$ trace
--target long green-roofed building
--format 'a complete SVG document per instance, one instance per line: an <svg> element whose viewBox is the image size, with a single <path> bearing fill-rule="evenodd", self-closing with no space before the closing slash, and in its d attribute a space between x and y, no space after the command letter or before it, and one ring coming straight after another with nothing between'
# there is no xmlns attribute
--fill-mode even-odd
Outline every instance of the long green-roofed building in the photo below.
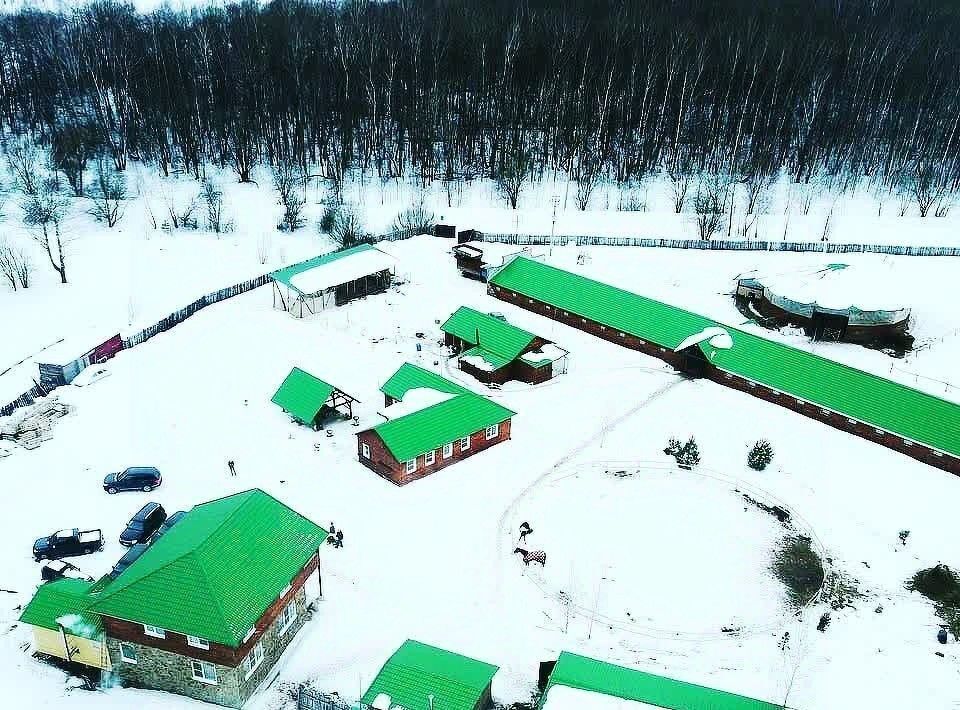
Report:
<svg viewBox="0 0 960 710"><path fill-rule="evenodd" d="M401 485L425 476L510 438L512 411L488 398L479 395L435 373L406 363L383 386L387 404L382 411L385 422L358 433L358 456L361 463L391 481Z"/></svg>
<svg viewBox="0 0 960 710"><path fill-rule="evenodd" d="M638 708L661 708L665 710L780 710L781 705L758 700L596 660L568 652L562 652L549 677L546 688L538 706L539 710L562 710L575 706L568 701L573 700L577 707L590 708L590 694L612 697L637 703ZM562 692L568 688L586 692L570 698ZM593 705L603 707L603 703L598 699Z"/></svg>
<svg viewBox="0 0 960 710"><path fill-rule="evenodd" d="M680 367L794 410L902 452L945 470L960 474L960 405L863 371L661 302L524 257L517 257L490 280L490 294L620 344L651 354ZM676 354L674 349L711 327L725 330L731 341L717 348L708 337Z"/></svg>
<svg viewBox="0 0 960 710"><path fill-rule="evenodd" d="M382 705L389 697L389 707L400 706L407 710L482 710L491 704L491 682L499 667L413 640L407 640L386 662L361 699L364 704L371 705L380 697Z"/></svg>

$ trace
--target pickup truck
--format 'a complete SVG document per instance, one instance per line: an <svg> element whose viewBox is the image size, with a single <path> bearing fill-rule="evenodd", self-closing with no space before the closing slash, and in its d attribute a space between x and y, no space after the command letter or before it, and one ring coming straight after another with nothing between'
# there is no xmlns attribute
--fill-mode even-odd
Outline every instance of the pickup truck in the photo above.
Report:
<svg viewBox="0 0 960 710"><path fill-rule="evenodd" d="M36 562L45 559L56 559L92 553L103 549L104 542L102 533L100 529L88 530L79 530L75 528L60 530L48 536L37 539L33 546L33 556Z"/></svg>

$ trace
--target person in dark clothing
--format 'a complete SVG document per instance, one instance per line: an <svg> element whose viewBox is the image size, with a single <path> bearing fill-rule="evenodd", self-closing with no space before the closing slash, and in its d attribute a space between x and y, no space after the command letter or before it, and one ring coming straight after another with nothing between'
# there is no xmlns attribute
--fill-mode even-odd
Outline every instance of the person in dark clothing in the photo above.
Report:
<svg viewBox="0 0 960 710"><path fill-rule="evenodd" d="M329 525L328 532L328 533L332 535L336 535L337 530L333 522L331 521Z"/></svg>
<svg viewBox="0 0 960 710"><path fill-rule="evenodd" d="M343 547L343 535L342 530L338 530L336 533L336 541L337 541L336 545L339 549Z"/></svg>
<svg viewBox="0 0 960 710"><path fill-rule="evenodd" d="M228 468L231 476L236 476L235 466L235 462L232 460L228 460Z"/></svg>

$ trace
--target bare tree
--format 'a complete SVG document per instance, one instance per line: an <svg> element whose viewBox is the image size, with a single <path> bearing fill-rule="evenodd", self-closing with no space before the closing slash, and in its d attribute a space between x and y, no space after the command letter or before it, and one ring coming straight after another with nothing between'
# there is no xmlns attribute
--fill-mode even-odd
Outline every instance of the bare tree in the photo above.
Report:
<svg viewBox="0 0 960 710"><path fill-rule="evenodd" d="M122 218L127 194L124 176L116 172L110 173L104 161L100 159L98 166L96 184L91 196L94 205L90 210L90 214L100 221L106 222L109 228L113 228Z"/></svg>
<svg viewBox="0 0 960 710"><path fill-rule="evenodd" d="M531 155L525 147L518 146L504 158L503 164L496 177L496 184L500 192L508 201L512 209L516 209L520 193L525 182L529 179L532 165Z"/></svg>
<svg viewBox="0 0 960 710"><path fill-rule="evenodd" d="M220 233L232 231L233 227L233 222L225 219L225 210L223 197L223 193L219 186L208 178L203 184L200 194L206 209L207 225L208 229L216 233Z"/></svg>
<svg viewBox="0 0 960 710"><path fill-rule="evenodd" d="M431 234L436 223L435 214L425 206L423 198L418 203L407 208L396 217L394 224L394 231L403 234L415 235L422 234Z"/></svg>
<svg viewBox="0 0 960 710"><path fill-rule="evenodd" d="M338 211L330 235L340 249L347 248L370 241L370 235L364 230L362 217L358 211L349 206L345 206Z"/></svg>
<svg viewBox="0 0 960 710"><path fill-rule="evenodd" d="M577 190L576 201L579 209L584 212L587 208L592 194L600 176L600 163L594 155L588 151L581 159L579 163L576 176L577 184Z"/></svg>
<svg viewBox="0 0 960 710"><path fill-rule="evenodd" d="M41 152L34 142L25 136L21 136L10 140L6 147L6 156L9 169L13 176L19 189L26 195L35 195L38 191L42 182L41 173Z"/></svg>
<svg viewBox="0 0 960 710"><path fill-rule="evenodd" d="M26 289L30 286L32 270L32 264L27 253L21 248L3 240L0 244L0 273L9 283L13 289L22 288Z"/></svg>
<svg viewBox="0 0 960 710"><path fill-rule="evenodd" d="M185 203L181 204L171 195L165 194L164 200L169 220L164 222L162 226L165 229L189 229L193 230L197 229L198 225L195 215L198 205L198 198L195 196Z"/></svg>
<svg viewBox="0 0 960 710"><path fill-rule="evenodd" d="M680 214L683 209L692 179L691 173L685 170L674 171L672 170L668 173L671 181L671 188L675 213Z"/></svg>
<svg viewBox="0 0 960 710"><path fill-rule="evenodd" d="M725 197L726 193L725 180L718 173L700 177L694 200L694 207L699 236L704 240L710 240L721 228L725 207Z"/></svg>
<svg viewBox="0 0 960 710"><path fill-rule="evenodd" d="M273 169L273 182L278 194L278 202L285 210L278 227L282 230L293 232L304 224L303 210L305 201L302 196L304 180L303 171L291 161L283 161Z"/></svg>
<svg viewBox="0 0 960 710"><path fill-rule="evenodd" d="M939 168L929 161L917 160L914 165L909 177L906 181L906 187L916 202L921 217L927 217L932 207L935 212L947 193L947 185Z"/></svg>
<svg viewBox="0 0 960 710"><path fill-rule="evenodd" d="M61 231L61 225L71 203L70 199L58 191L56 181L52 178L45 178L37 187L35 193L26 195L22 206L24 223L33 229L33 237L44 249L52 266L60 277L62 283L67 283L66 253L65 247L69 240Z"/></svg>

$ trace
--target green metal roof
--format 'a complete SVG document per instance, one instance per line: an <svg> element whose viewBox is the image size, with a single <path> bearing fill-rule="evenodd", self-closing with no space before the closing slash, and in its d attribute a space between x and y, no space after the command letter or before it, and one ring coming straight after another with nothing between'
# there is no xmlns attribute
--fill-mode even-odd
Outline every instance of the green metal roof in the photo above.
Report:
<svg viewBox="0 0 960 710"><path fill-rule="evenodd" d="M384 394L396 400L401 400L410 389L427 388L451 394L469 393L470 390L439 375L416 365L409 363L404 363L383 385L380 389Z"/></svg>
<svg viewBox="0 0 960 710"><path fill-rule="evenodd" d="M474 710L490 685L493 677L499 669L493 665L412 640L407 640L388 660L360 701L370 705L381 692L389 695L393 704L400 705L407 710L431 710L428 696L433 695L433 710Z"/></svg>
<svg viewBox="0 0 960 710"><path fill-rule="evenodd" d="M271 401L305 424L312 424L316 417L335 388L331 385L294 366L272 398Z"/></svg>
<svg viewBox="0 0 960 710"><path fill-rule="evenodd" d="M443 331L495 355L497 359L505 364L515 360L535 338L534 334L512 325L496 317L462 305L447 320L441 327Z"/></svg>
<svg viewBox="0 0 960 710"><path fill-rule="evenodd" d="M333 262L343 258L375 248L372 244L365 243L351 248L331 252L283 268L270 273L269 275L272 280L282 283L301 294L304 292L292 284L292 278L296 275Z"/></svg>
<svg viewBox="0 0 960 710"><path fill-rule="evenodd" d="M383 423L373 428L393 455L399 461L407 461L492 425L502 423L516 413L491 400L473 393L463 393L439 403Z"/></svg>
<svg viewBox="0 0 960 710"><path fill-rule="evenodd" d="M704 342L701 346L715 366L784 393L956 456L960 454L960 405L939 398L886 379L738 329L691 312L523 257L518 257L494 276L491 283L668 348L675 348L686 338L708 327L720 326L729 331L734 347L719 351Z"/></svg>
<svg viewBox="0 0 960 710"><path fill-rule="evenodd" d="M173 527L155 542L125 571L95 596L91 610L101 614L139 623L148 624L232 646L239 646L247 632L317 550L328 534L324 530L262 491L255 489L196 506Z"/></svg>
<svg viewBox="0 0 960 710"><path fill-rule="evenodd" d="M20 615L20 622L59 632L60 626L56 620L73 615L76 619L67 619L65 626L68 633L82 638L97 639L102 637L102 625L99 615L86 613L92 601L87 595L94 582L69 578L43 583Z"/></svg>
<svg viewBox="0 0 960 710"><path fill-rule="evenodd" d="M667 710L778 710L783 706L688 683L600 661L566 652L562 652L551 674L540 703L542 707L551 687L559 685L608 695L661 707Z"/></svg>

